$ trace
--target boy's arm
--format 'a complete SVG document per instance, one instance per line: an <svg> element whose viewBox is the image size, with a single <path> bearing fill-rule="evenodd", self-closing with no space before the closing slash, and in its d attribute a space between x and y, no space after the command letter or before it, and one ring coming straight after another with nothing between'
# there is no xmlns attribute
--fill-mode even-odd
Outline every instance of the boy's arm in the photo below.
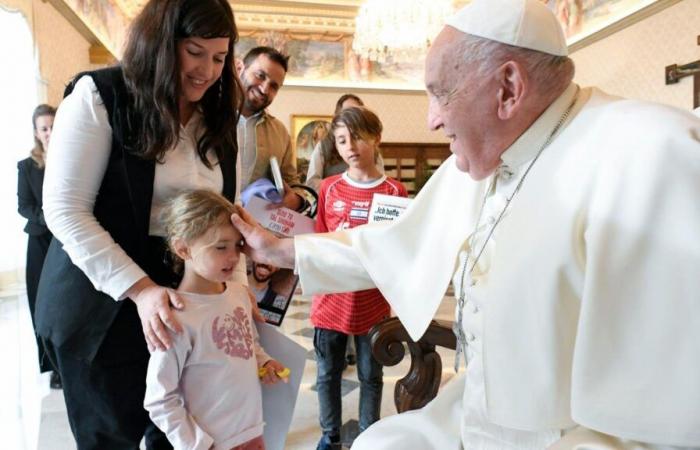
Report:
<svg viewBox="0 0 700 450"><path fill-rule="evenodd" d="M182 393L179 388L179 381L186 363L186 356L190 341L184 332L177 337L173 346L168 351L154 351L150 357L146 381L146 392L144 400L144 407L149 413L151 419L167 436L174 448L186 448L196 450L208 450L214 444L214 439L203 430L189 413L185 407Z"/></svg>

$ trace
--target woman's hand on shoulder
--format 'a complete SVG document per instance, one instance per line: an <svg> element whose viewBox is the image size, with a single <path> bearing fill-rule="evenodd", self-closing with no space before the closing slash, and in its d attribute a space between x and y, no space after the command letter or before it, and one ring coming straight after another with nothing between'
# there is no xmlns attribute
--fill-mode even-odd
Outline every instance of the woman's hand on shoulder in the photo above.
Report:
<svg viewBox="0 0 700 450"><path fill-rule="evenodd" d="M172 307L182 309L184 304L181 298L174 290L158 285L149 278L145 277L138 281L128 290L126 295L136 304L143 331L149 351L169 349L172 345L172 338L169 332L182 333L182 327L173 314Z"/></svg>

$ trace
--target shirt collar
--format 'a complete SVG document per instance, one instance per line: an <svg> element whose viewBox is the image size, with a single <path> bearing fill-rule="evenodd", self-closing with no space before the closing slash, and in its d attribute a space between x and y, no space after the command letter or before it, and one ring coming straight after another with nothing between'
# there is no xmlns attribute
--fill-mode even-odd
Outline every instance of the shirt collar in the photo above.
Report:
<svg viewBox="0 0 700 450"><path fill-rule="evenodd" d="M501 156L501 160L506 169L514 170L526 162L534 158L553 130L562 116L569 107L577 94L578 88L577 84L571 83L565 90L535 121L505 152Z"/></svg>
<svg viewBox="0 0 700 450"><path fill-rule="evenodd" d="M256 124L260 122L264 118L266 114L266 110L262 110L250 116L246 117L241 114L239 114L239 124L243 124L251 122Z"/></svg>

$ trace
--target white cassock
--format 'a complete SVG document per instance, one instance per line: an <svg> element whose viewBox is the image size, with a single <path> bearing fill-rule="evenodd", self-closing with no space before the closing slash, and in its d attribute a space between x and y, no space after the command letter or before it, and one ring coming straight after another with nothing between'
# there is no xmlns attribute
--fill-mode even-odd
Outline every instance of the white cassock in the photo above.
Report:
<svg viewBox="0 0 700 450"><path fill-rule="evenodd" d="M669 107L608 96L595 88L580 90L572 84L502 156L502 166L490 177L478 183L456 168L453 156L442 165L399 221L328 234L298 236L295 241L297 266L304 293L362 290L377 285L415 341L420 338L437 309L452 275L458 296L463 262L471 243L477 252L521 177L568 106L577 98L567 124L538 158L488 243L472 275L465 284L467 302L462 323L468 342L466 375L444 388L435 400L421 410L381 420L359 437L353 449L544 449L578 426L630 440L671 446L700 447L700 120L691 114Z"/></svg>

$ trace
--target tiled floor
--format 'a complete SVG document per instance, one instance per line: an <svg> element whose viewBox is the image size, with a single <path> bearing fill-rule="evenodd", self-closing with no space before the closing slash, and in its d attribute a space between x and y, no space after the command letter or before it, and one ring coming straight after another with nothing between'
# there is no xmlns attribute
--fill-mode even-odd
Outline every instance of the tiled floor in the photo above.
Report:
<svg viewBox="0 0 700 450"><path fill-rule="evenodd" d="M35 354L25 296L21 289L0 294L0 348L5 364L10 364L9 369L0 371L0 398L14 398L17 402L2 406L0 418L0 433L3 437L3 447L9 442L7 449L74 450L76 446L72 439L67 420L61 391L48 390L48 377L36 375L39 366L29 357ZM309 350L309 354L293 419L285 449L290 450L313 450L320 436L317 398L314 390L316 367L313 355L313 329L308 319L311 299L299 295L292 303L281 328L284 333ZM348 448L357 431L359 391L355 366L350 366L344 373L343 420L343 441ZM406 374L410 363L406 358L401 364L384 369L384 392L381 411L383 417L394 414L393 393L395 382ZM454 299L446 296L436 318L449 320L453 317ZM452 372L453 352L440 349L443 360L443 380L450 379Z"/></svg>

